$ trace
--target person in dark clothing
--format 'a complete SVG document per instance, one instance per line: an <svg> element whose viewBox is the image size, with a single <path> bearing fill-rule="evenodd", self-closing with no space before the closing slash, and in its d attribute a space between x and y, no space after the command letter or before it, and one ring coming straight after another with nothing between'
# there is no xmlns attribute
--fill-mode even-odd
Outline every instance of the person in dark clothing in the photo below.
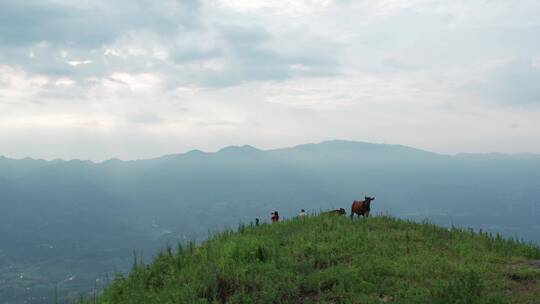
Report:
<svg viewBox="0 0 540 304"><path fill-rule="evenodd" d="M280 221L279 220L279 215L277 211L275 211L271 213L272 215L271 219L272 223Z"/></svg>
<svg viewBox="0 0 540 304"><path fill-rule="evenodd" d="M260 222L259 218L256 218L255 221L255 225L258 226L259 226L259 222Z"/></svg>

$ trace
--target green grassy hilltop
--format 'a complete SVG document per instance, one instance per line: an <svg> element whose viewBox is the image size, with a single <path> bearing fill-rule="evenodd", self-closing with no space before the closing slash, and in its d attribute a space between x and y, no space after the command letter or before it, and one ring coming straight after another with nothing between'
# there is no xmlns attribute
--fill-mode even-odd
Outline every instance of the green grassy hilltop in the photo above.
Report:
<svg viewBox="0 0 540 304"><path fill-rule="evenodd" d="M149 266L136 262L131 273L127 278L119 278L96 299L84 300L91 303L327 303L540 303L540 270L533 260L540 259L540 248L495 236L459 229L447 229L427 223L415 223L384 216L351 221L348 217L326 216L313 216L258 226L241 226L236 232L225 231L199 246L187 244L176 249L166 248Z"/></svg>

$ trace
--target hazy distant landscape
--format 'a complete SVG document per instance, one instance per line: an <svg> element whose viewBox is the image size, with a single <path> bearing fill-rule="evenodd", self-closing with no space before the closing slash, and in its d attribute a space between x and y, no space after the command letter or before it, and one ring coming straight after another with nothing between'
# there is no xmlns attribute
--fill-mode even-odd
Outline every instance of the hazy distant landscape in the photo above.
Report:
<svg viewBox="0 0 540 304"><path fill-rule="evenodd" d="M349 212L351 201L367 195L375 196L372 212L421 221L425 219L444 225L468 226L540 243L540 155L471 154L443 155L403 146L344 141L329 141L320 143L265 151L249 146L232 146L213 153L195 151L152 159L132 161L111 160L98 163L76 160L68 161L0 158L0 291L2 303L16 303L25 299L30 303L52 303L56 286L60 298L68 295L74 297L102 287L113 278L115 272L125 273L129 268L134 250L149 262L155 251L166 244L203 239L214 232L259 218L268 222L271 211L276 210L285 218L293 217L301 207L311 212L343 207Z"/></svg>

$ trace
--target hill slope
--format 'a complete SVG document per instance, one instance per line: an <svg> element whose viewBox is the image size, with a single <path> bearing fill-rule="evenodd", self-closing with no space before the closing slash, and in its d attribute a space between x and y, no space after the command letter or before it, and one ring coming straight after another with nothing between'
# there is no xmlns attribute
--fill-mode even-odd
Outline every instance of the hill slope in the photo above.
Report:
<svg viewBox="0 0 540 304"><path fill-rule="evenodd" d="M137 263L129 277L117 279L96 302L101 303L344 303L537 303L540 296L540 269L528 265L532 259L540 259L540 250L536 247L467 230L442 228L428 223L415 223L387 217L377 217L352 221L347 218L330 216L314 216L270 225L240 227L237 232L225 231L199 246L190 245L178 248L178 253L166 248L148 267Z"/></svg>

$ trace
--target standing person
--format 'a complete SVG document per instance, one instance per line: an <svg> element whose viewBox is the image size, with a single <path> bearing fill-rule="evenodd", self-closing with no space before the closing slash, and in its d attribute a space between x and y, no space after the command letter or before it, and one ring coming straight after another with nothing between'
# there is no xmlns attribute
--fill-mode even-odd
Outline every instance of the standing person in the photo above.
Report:
<svg viewBox="0 0 540 304"><path fill-rule="evenodd" d="M298 217L305 217L306 215L305 210L303 209L301 209L300 214L299 212Z"/></svg>
<svg viewBox="0 0 540 304"><path fill-rule="evenodd" d="M277 211L275 211L271 213L272 215L271 219L272 223L280 221L279 220L279 215Z"/></svg>
<svg viewBox="0 0 540 304"><path fill-rule="evenodd" d="M259 226L260 221L259 218L255 218L255 225L258 226Z"/></svg>

